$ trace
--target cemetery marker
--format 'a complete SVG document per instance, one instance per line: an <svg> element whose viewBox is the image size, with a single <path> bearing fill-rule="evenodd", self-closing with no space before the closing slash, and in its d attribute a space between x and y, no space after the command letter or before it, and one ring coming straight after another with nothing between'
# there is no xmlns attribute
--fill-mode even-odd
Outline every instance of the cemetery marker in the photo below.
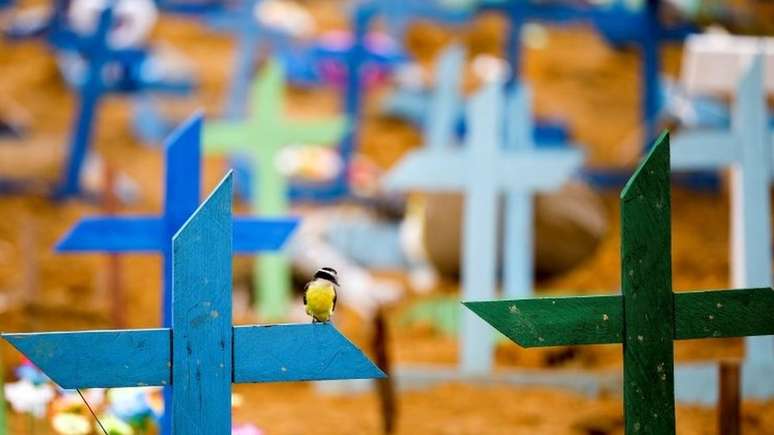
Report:
<svg viewBox="0 0 774 435"><path fill-rule="evenodd" d="M284 75L280 65L271 59L256 80L252 92L252 107L250 118L243 122L220 121L208 123L203 131L206 152L222 154L228 153L243 155L250 159L253 172L251 190L253 211L263 216L274 217L287 215L289 207L287 181L277 168L277 159L282 147L296 143L312 143L329 144L334 142L347 131L347 120L342 117L318 120L295 120L286 118L283 102ZM266 318L276 319L287 315L290 293L290 269L286 259L281 254L261 256L256 263L256 299L260 305L260 314Z"/></svg>
<svg viewBox="0 0 774 435"><path fill-rule="evenodd" d="M561 150L515 150L506 146L500 146L506 120L503 114L504 102L502 83L494 82L473 97L467 108L468 131L464 148L456 148L450 145L430 144L424 149L412 152L394 167L386 181L387 188L407 190L414 189L433 192L444 191L461 191L465 193L463 240L462 287L466 299L494 298L496 287L497 243L497 214L499 193L522 193L555 189L581 164L580 152ZM466 312L462 317L460 358L462 370L469 373L485 373L490 370L493 351L492 337L472 315ZM519 217L507 216L509 240L522 239L521 231L530 230ZM504 262L523 261L531 252L516 256L518 246L508 248L509 257ZM521 265L509 266L512 271L506 275L510 279L515 279L515 274L525 270ZM507 114L509 121L513 115L517 125L524 117L516 112ZM450 122L446 116L433 122ZM517 94L511 93L508 98L519 98ZM514 288L506 282L505 289Z"/></svg>
<svg viewBox="0 0 774 435"><path fill-rule="evenodd" d="M6 339L63 388L154 386L171 386L174 392L171 410L173 435L227 435L231 433L231 383L282 382L331 379L380 378L384 374L329 323L308 324L233 326L231 322L231 259L232 255L231 178L229 174L173 238L173 323L171 328L129 330L3 334Z"/></svg>
<svg viewBox="0 0 774 435"><path fill-rule="evenodd" d="M664 133L624 188L621 197L621 263L622 295L511 300L463 303L471 310L522 347L620 343L624 344L624 409L626 433L675 434L673 359L673 340L774 334L774 289L768 288L671 293L670 169L669 137Z"/></svg>

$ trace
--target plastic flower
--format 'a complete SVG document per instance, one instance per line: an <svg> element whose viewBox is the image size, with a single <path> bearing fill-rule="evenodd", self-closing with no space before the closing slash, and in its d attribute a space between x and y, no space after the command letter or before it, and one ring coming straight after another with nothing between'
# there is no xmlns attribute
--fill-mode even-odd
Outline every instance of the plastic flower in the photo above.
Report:
<svg viewBox="0 0 774 435"><path fill-rule="evenodd" d="M16 412L23 413L29 413L38 418L42 418L45 415L48 403L54 398L54 389L51 385L46 383L37 385L24 379L14 383L9 383L5 385L5 394L12 407Z"/></svg>
<svg viewBox="0 0 774 435"><path fill-rule="evenodd" d="M262 435L265 433L260 429L252 424L242 424L236 426L232 428L232 435Z"/></svg>
<svg viewBox="0 0 774 435"><path fill-rule="evenodd" d="M63 412L55 415L52 420L52 426L56 433L62 435L86 435L91 433L91 426L88 418L84 415L72 413Z"/></svg>

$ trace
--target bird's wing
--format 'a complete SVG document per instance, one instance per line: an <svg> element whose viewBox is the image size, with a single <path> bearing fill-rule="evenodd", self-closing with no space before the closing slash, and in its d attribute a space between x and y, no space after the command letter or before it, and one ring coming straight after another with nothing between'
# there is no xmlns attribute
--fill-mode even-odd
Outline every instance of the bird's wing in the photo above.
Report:
<svg viewBox="0 0 774 435"><path fill-rule="evenodd" d="M307 292L311 282L309 282L305 284L304 289L303 298L303 302L306 307L307 303Z"/></svg>
<svg viewBox="0 0 774 435"><path fill-rule="evenodd" d="M334 295L333 300L333 304L332 311L335 311L337 302L338 294L338 286L334 285L333 284Z"/></svg>

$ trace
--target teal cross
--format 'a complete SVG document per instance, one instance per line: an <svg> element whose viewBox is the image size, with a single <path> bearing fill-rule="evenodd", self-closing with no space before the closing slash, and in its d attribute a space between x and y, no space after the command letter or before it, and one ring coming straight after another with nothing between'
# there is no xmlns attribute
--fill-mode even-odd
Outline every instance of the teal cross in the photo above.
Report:
<svg viewBox="0 0 774 435"><path fill-rule="evenodd" d="M774 334L774 288L758 288L672 293L670 206L670 165L669 136L665 132L621 192L621 269L622 295L509 300L463 303L471 310L509 338L523 347L623 343L625 428L628 435L637 433L666 435L675 433L673 340L764 335Z"/></svg>
<svg viewBox="0 0 774 435"><path fill-rule="evenodd" d="M287 216L289 205L287 180L279 171L276 164L278 155L284 146L297 143L335 144L346 133L347 121L343 116L319 120L295 120L286 117L283 103L285 84L284 74L277 60L270 60L254 83L252 93L250 118L244 121L225 121L208 123L204 130L205 151L216 154L239 154L248 157L253 170L251 200L254 212L262 216ZM289 264L281 254L262 255L256 262L256 273L258 277L255 291L256 299L260 304L260 314L266 318L278 319L286 315L289 302L290 276Z"/></svg>
<svg viewBox="0 0 774 435"><path fill-rule="evenodd" d="M165 410L172 417L172 435L231 435L231 383L282 382L335 379L379 378L385 375L329 323L305 324L232 326L232 228L231 177L227 176L181 228L172 240L173 278L172 327L155 329L7 334L1 335L62 387L71 389L100 387L171 386L173 397L170 409Z"/></svg>

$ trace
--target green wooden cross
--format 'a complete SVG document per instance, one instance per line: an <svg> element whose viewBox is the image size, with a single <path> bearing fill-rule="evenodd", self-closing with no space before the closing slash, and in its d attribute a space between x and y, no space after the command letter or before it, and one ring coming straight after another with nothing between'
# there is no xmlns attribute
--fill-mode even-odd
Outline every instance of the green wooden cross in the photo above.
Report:
<svg viewBox="0 0 774 435"><path fill-rule="evenodd" d="M673 355L673 340L761 335L772 335L774 330L774 288L759 288L673 293L671 276L670 173L669 135L665 132L621 192L621 269L622 295L511 300L507 301L465 302L466 306L509 338L523 347L623 343L625 428L627 434L675 434Z"/></svg>
<svg viewBox="0 0 774 435"><path fill-rule="evenodd" d="M224 121L207 123L204 130L205 150L210 153L225 154L238 154L249 158L252 171L251 202L255 213L264 216L286 216L289 207L287 179L279 172L276 163L278 155L284 146L298 143L335 144L345 134L348 124L346 118L340 117L318 120L298 120L286 118L283 101L285 85L284 73L279 63L271 59L253 84L251 103L252 108L248 119L238 122ZM268 319L277 319L287 315L290 296L290 266L282 254L267 254L258 258L255 265L257 277L255 295L260 307L259 314Z"/></svg>

